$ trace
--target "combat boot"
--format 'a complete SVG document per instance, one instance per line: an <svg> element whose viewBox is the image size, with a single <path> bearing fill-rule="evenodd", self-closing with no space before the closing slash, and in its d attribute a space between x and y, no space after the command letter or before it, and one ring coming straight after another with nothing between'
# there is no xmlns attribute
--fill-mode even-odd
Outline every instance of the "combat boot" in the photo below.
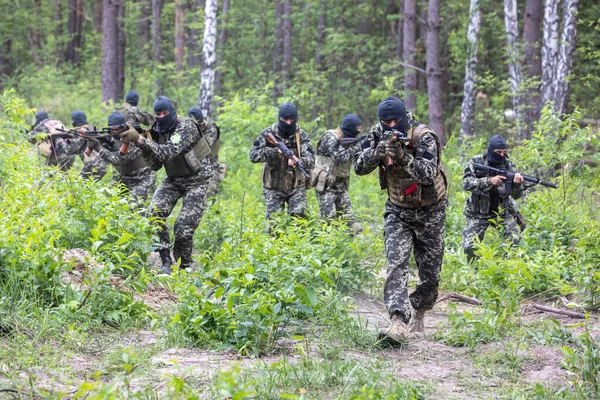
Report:
<svg viewBox="0 0 600 400"><path fill-rule="evenodd" d="M413 310L411 319L409 323L409 334L411 338L418 339L423 339L425 336L424 318L425 312L424 310Z"/></svg>
<svg viewBox="0 0 600 400"><path fill-rule="evenodd" d="M170 253L170 249L163 249L159 251L159 252L162 263L162 265L159 270L160 275L161 274L165 274L170 275L172 271L171 264L172 266L172 261Z"/></svg>
<svg viewBox="0 0 600 400"><path fill-rule="evenodd" d="M399 315L393 315L390 320L390 325L386 328L380 329L379 334L379 339L393 346L407 344L407 341L409 334L408 324L405 323Z"/></svg>

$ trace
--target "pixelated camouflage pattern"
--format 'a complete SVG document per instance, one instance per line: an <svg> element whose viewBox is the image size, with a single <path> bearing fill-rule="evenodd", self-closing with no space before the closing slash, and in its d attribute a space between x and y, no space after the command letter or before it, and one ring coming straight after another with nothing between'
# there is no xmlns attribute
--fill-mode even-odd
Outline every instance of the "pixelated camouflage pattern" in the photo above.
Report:
<svg viewBox="0 0 600 400"><path fill-rule="evenodd" d="M36 124L28 134L28 140L32 143L37 143L38 147L38 154L45 158L45 166L58 166L61 170L66 171L71 168L74 162L74 157L75 156L59 152L51 146L49 138L40 139L39 135L44 134L49 134L51 130L47 127L51 122L57 125L61 125L64 129L64 124L57 120L45 119ZM50 149L50 155L46 156L42 150L41 152L41 147L46 147Z"/></svg>
<svg viewBox="0 0 600 400"><path fill-rule="evenodd" d="M350 181L350 177L337 177L332 171L320 170L318 166L313 170L313 179L319 182L324 179L323 190L319 190L322 185L316 186L316 193L319 204L321 218L333 218L337 216L341 216L345 219L350 220L354 218L352 207L348 191ZM351 169L354 155L360 152L360 142L346 148L340 144L339 138L341 133L339 130L327 130L319 142L317 149L317 156L328 157L336 169Z"/></svg>
<svg viewBox="0 0 600 400"><path fill-rule="evenodd" d="M387 263L387 274L384 290L384 301L390 316L397 316L407 324L411 317L411 307L417 310L430 310L436 302L444 251L444 240L447 198L445 194L440 201L431 205L412 208L402 207L392 203L388 198L384 214L385 244ZM425 134L414 149L413 155L405 153L403 159L394 159L394 167L398 170L395 176L411 178L418 184L432 185L438 173L437 155L438 151L435 139L431 134ZM371 128L362 146L363 150L354 160L354 169L357 175L367 175L385 162L376 156L376 147L381 140L388 140L380 123ZM415 292L408 296L408 270L411 251L413 252L416 265L418 269L419 280ZM413 120L410 126L417 126L417 122Z"/></svg>
<svg viewBox="0 0 600 400"><path fill-rule="evenodd" d="M213 175L213 168L209 158L205 157L200 162L199 170L189 175L176 177L166 177L159 185L153 196L150 206L150 213L155 219L155 225L157 229L157 239L154 246L156 251L170 248L171 244L166 219L170 215L179 199L183 198L182 208L174 226L174 238L173 253L176 260L181 259L181 266L185 268L192 265L193 234L199 225L204 212L208 183ZM181 157L192 148L200 139L200 133L195 122L188 118L179 117L173 128L166 134L168 138L167 143L161 144L142 138L141 143L135 144L141 151L144 158L151 168L156 171L166 162L176 157ZM179 143L174 143L169 139L179 133L180 139ZM158 133L151 130L153 138L158 139Z"/></svg>
<svg viewBox="0 0 600 400"><path fill-rule="evenodd" d="M137 106L133 106L128 103L124 103L122 106L117 109L122 115L126 118L127 122L133 125L141 125L152 126L155 121L155 117L149 113L141 109Z"/></svg>
<svg viewBox="0 0 600 400"><path fill-rule="evenodd" d="M80 137L74 137L62 141L59 148L59 152L63 152L69 155L79 155L81 158L84 165L81 171L80 175L85 178L93 178L99 181L108 172L108 165L105 161L98 157L98 152L94 150L90 155L85 154L85 150L87 149L87 141ZM93 129L92 125L86 124L75 128L79 129L84 128L89 129Z"/></svg>
<svg viewBox="0 0 600 400"><path fill-rule="evenodd" d="M268 144L266 138L267 134L271 133L277 140L282 142L298 157L302 160L308 172L314 167L314 152L308 135L298 126L300 134L300 156L298 154L295 134L287 138L281 137L278 132L278 124L273 124L263 130L256 139L250 152L250 160L254 163L265 163L263 170L263 178L267 172L275 176L272 187L267 187L265 179L263 179L263 193L265 197L266 213L268 219L272 213L283 209L286 202L288 206L288 214L293 215L306 215L308 207L306 197L306 179L300 171L289 166L287 160L280 154L278 149Z"/></svg>
<svg viewBox="0 0 600 400"><path fill-rule="evenodd" d="M213 197L219 192L219 183L220 181L218 176L219 166L219 159L218 152L220 147L217 142L220 141L219 132L218 128L214 120L209 117L205 117L202 129L205 136L211 148L211 155L208 157L212 165L213 170L213 174L208 183L208 189L207 198Z"/></svg>
<svg viewBox="0 0 600 400"><path fill-rule="evenodd" d="M521 240L516 217L517 209L515 199L521 198L526 185L513 183L511 196L501 196L500 194L505 192L505 183L497 187L492 184L489 178L496 175L494 173L475 169L474 163L489 165L486 154L476 156L469 160L464 170L463 185L464 190L471 192L471 196L466 200L464 211L466 222L463 232L462 246L469 259L474 259L475 253L476 237L478 241L483 240L487 228L491 225L502 230L505 238L511 239L515 245ZM498 205L497 210L481 204L480 195L489 196L490 201ZM515 166L507 158L504 163L498 168L516 172ZM482 212L483 208L488 212Z"/></svg>

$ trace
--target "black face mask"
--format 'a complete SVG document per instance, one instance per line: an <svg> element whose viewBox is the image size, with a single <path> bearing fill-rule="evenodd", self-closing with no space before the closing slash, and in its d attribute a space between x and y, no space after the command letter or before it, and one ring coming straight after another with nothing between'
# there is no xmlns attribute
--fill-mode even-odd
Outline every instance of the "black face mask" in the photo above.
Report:
<svg viewBox="0 0 600 400"><path fill-rule="evenodd" d="M492 150L488 149L487 155L488 161L489 164L494 167L498 167L502 165L505 161L506 157L503 155L497 153Z"/></svg>
<svg viewBox="0 0 600 400"><path fill-rule="evenodd" d="M279 132L282 137L287 138L291 137L296 131L296 121L294 121L290 124L280 120L278 124L278 128Z"/></svg>
<svg viewBox="0 0 600 400"><path fill-rule="evenodd" d="M156 131L160 133L162 133L166 132L172 127L175 122L177 117L177 113L171 113L161 118L156 117Z"/></svg>
<svg viewBox="0 0 600 400"><path fill-rule="evenodd" d="M401 120L401 121L392 126L391 126L381 123L381 125L384 131L390 131L397 130L403 133L407 132L406 131L406 124L405 122Z"/></svg>

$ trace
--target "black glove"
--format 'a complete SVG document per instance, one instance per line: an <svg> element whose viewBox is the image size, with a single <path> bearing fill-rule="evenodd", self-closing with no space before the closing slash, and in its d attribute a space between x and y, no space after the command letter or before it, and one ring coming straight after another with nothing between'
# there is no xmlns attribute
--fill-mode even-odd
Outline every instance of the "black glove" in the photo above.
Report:
<svg viewBox="0 0 600 400"><path fill-rule="evenodd" d="M384 141L380 141L377 146L374 152L374 154L375 158L379 161L381 161L385 160L386 156L386 142Z"/></svg>
<svg viewBox="0 0 600 400"><path fill-rule="evenodd" d="M386 156L390 157L394 160L402 160L404 156L404 150L403 146L396 141L391 140L386 143L385 150Z"/></svg>
<svg viewBox="0 0 600 400"><path fill-rule="evenodd" d="M94 139L88 139L87 141L87 145L91 150L100 151L101 147L102 148L101 144L98 140Z"/></svg>

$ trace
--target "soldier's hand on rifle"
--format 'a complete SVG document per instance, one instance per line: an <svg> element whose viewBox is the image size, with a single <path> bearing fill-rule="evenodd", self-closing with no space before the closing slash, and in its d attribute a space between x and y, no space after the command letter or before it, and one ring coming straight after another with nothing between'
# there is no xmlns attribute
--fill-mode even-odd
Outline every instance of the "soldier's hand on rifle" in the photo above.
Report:
<svg viewBox="0 0 600 400"><path fill-rule="evenodd" d="M514 175L513 182L518 184L523 182L524 180L523 176L519 173L517 173Z"/></svg>
<svg viewBox="0 0 600 400"><path fill-rule="evenodd" d="M281 155L281 151L277 148L271 147L267 147L265 150L265 157L270 160L277 160L279 159Z"/></svg>
<svg viewBox="0 0 600 400"><path fill-rule="evenodd" d="M390 157L394 160L401 160L404 156L404 151L403 146L399 145L398 141L388 140L385 147L386 156Z"/></svg>
<svg viewBox="0 0 600 400"><path fill-rule="evenodd" d="M386 157L386 142L384 141L380 141L377 146L375 150L375 157L380 161L384 161Z"/></svg>
<svg viewBox="0 0 600 400"><path fill-rule="evenodd" d="M94 139L88 139L87 142L87 147L91 149L92 150L100 151L101 147L102 148L101 144L98 140Z"/></svg>
<svg viewBox="0 0 600 400"><path fill-rule="evenodd" d="M125 143L135 143L139 140L140 136L138 132L128 123L127 125L129 129L125 131L120 133L120 137L122 142Z"/></svg>
<svg viewBox="0 0 600 400"><path fill-rule="evenodd" d="M495 186L500 186L506 179L506 177L501 175L497 175L489 178L490 182L491 183Z"/></svg>
<svg viewBox="0 0 600 400"><path fill-rule="evenodd" d="M293 168L295 168L297 164L297 161L293 159L289 158L291 159L288 159L288 165Z"/></svg>

